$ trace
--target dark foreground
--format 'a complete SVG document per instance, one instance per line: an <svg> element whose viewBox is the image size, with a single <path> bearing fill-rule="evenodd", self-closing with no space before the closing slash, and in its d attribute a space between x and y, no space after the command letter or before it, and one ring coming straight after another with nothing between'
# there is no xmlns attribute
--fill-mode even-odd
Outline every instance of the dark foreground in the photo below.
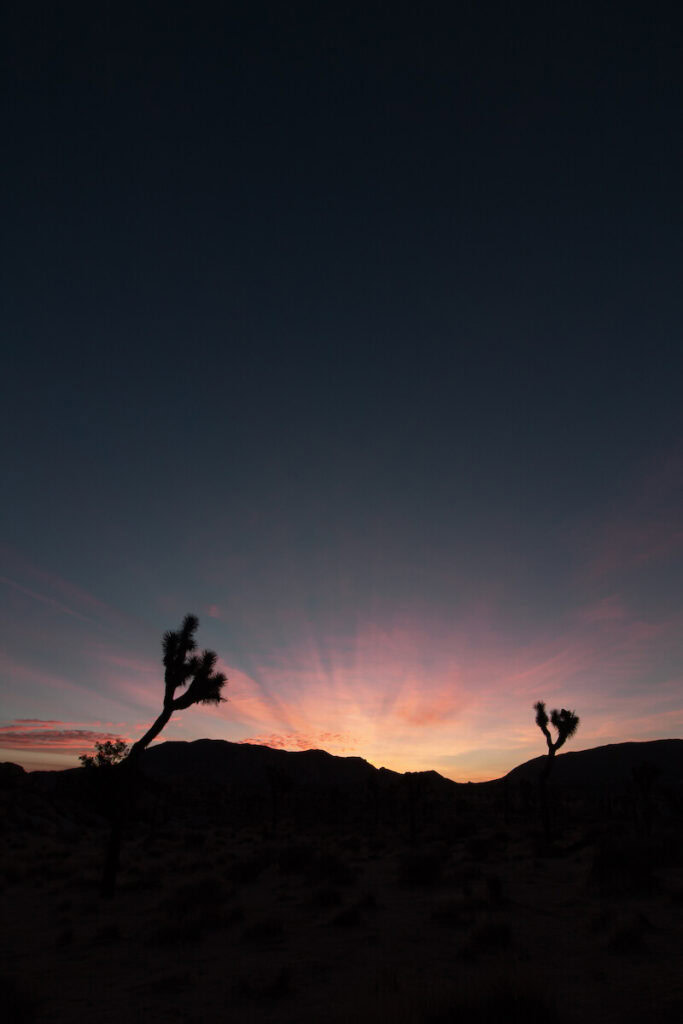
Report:
<svg viewBox="0 0 683 1024"><path fill-rule="evenodd" d="M44 805L27 805L5 791L3 808L9 829L1 863L3 917L1 945L4 1001L11 1021L68 1022L230 1021L251 1022L467 1022L678 1021L683 1017L683 830L677 807L660 805L645 826L621 803L609 817L568 812L551 846L542 841L532 812L490 802L462 804L456 825L431 821L410 829L373 823L300 826L288 820L231 827L229 822L197 823L186 816L154 822L143 813L131 825L123 855L119 889L114 901L101 901L97 892L107 825L95 815L66 815Z"/></svg>

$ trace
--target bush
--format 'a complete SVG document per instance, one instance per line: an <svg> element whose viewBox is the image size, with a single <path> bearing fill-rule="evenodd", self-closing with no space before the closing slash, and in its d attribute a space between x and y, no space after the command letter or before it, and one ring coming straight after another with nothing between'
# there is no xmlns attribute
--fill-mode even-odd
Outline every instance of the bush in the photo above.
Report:
<svg viewBox="0 0 683 1024"><path fill-rule="evenodd" d="M37 1010L34 1000L25 994L19 987L15 978L11 976L3 976L0 980L0 990L2 994L2 1002L5 1019L15 1024L33 1024L37 1019Z"/></svg>
<svg viewBox="0 0 683 1024"><path fill-rule="evenodd" d="M301 873L309 868L315 857L315 848L309 844L286 845L280 852L278 859L279 870L283 873Z"/></svg>
<svg viewBox="0 0 683 1024"><path fill-rule="evenodd" d="M278 944L283 941L285 934L285 930L281 921L273 917L266 917L255 922L245 927L242 934L244 940L259 945L267 945Z"/></svg>
<svg viewBox="0 0 683 1024"><path fill-rule="evenodd" d="M433 851L410 851L402 856L399 862L398 878L401 885L414 886L426 886L438 884L442 878L444 866L444 858L440 853Z"/></svg>
<svg viewBox="0 0 683 1024"><path fill-rule="evenodd" d="M651 927L649 921L641 913L630 919L623 921L615 928L608 942L608 948L611 953L620 955L637 954L646 951L645 933Z"/></svg>
<svg viewBox="0 0 683 1024"><path fill-rule="evenodd" d="M307 873L310 880L329 884L330 886L348 885L354 880L355 874L354 870L333 851L327 851L321 853L311 862Z"/></svg>
<svg viewBox="0 0 683 1024"><path fill-rule="evenodd" d="M463 1000L428 1018L426 1024L457 1024L462 1021L471 1024L499 1024L502 1020L507 1024L546 1024L551 1021L555 1024L562 1024L555 1005L544 995L535 991L521 989L509 983L501 983L479 997L474 996Z"/></svg>
<svg viewBox="0 0 683 1024"><path fill-rule="evenodd" d="M290 995L292 990L291 973L287 967L283 966L273 972L262 975L256 975L248 977L244 976L239 977L235 985L235 994L244 998L263 1000L276 1000Z"/></svg>
<svg viewBox="0 0 683 1024"><path fill-rule="evenodd" d="M431 915L434 922L445 927L458 928L470 927L474 924L475 918L471 908L462 900L451 899L443 902L434 908Z"/></svg>
<svg viewBox="0 0 683 1024"><path fill-rule="evenodd" d="M654 869L654 851L650 843L642 840L629 839L625 837L614 838L610 836L604 836L599 841L595 851L590 871L590 879L602 896L620 897L649 894L657 888L657 880Z"/></svg>
<svg viewBox="0 0 683 1024"><path fill-rule="evenodd" d="M485 922L473 931L471 937L471 941L477 951L484 952L490 952L495 951L509 947L512 943L512 934L509 925L505 923L491 922Z"/></svg>

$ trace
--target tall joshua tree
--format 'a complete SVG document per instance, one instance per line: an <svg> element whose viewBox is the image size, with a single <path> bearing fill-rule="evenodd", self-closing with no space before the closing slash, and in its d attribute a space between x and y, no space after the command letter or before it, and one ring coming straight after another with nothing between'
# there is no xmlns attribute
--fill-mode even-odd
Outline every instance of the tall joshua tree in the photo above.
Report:
<svg viewBox="0 0 683 1024"><path fill-rule="evenodd" d="M192 654L196 649L195 634L199 624L196 616L187 614L179 631L166 631L163 637L162 642L165 687L162 711L146 733L132 747L128 761L135 761L163 729L175 711L185 709L194 704L217 704L224 701L221 692L228 679L224 674L216 671L217 653L205 649L200 655ZM186 691L176 698L176 691L187 686Z"/></svg>
<svg viewBox="0 0 683 1024"><path fill-rule="evenodd" d="M220 694L228 679L222 672L215 671L217 656L215 652L206 650L197 655L195 636L199 623L196 616L187 614L179 630L165 632L162 641L164 676L164 694L162 711L144 735L132 745L130 752L117 768L120 783L112 812L112 825L103 874L101 891L103 896L111 897L114 892L118 870L123 820L138 762L143 752L167 724L174 712L185 709L195 704L217 704L225 700ZM176 696L178 690L184 691Z"/></svg>
<svg viewBox="0 0 683 1024"><path fill-rule="evenodd" d="M548 752L539 777L539 789L541 814L544 831L547 841L550 837L550 820L547 796L547 781L553 768L555 755L558 749L563 746L566 741L573 736L579 725L579 718L573 711L553 709L548 717L544 702L538 701L534 706L536 713L535 721L545 736ZM554 741L548 726L549 721L557 732L557 737Z"/></svg>

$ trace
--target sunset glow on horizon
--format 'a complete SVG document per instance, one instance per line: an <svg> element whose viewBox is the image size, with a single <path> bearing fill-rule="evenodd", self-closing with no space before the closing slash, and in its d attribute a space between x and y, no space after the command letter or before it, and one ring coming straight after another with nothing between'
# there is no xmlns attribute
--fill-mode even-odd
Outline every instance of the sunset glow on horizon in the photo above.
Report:
<svg viewBox="0 0 683 1024"><path fill-rule="evenodd" d="M491 780L544 751L533 702L576 710L581 724L568 749L683 735L683 361L678 210L683 164L678 36L657 13L545 4L527 12L511 5L364 6L357 16L330 6L219 5L207 21L188 5L126 19L96 4L85 13L54 8L44 20L25 4L12 15L8 101L3 319L3 479L0 757L37 769L72 765L101 738L141 736L162 708L161 637L191 612L199 617L198 645L219 655L227 703L176 713L156 741L213 738L354 756L400 771L433 769L455 780Z"/></svg>
<svg viewBox="0 0 683 1024"><path fill-rule="evenodd" d="M683 547L681 534L654 529L647 518L648 503L639 491L635 505L641 520L624 516L619 527L591 531L598 539L593 549L568 529L572 553L581 548L585 561L572 562L563 610L537 623L520 613L502 581L477 586L469 604L461 600L453 612L428 606L429 582L410 608L375 599L374 614L349 612L317 619L295 604L271 607L266 618L256 604L245 607L228 589L217 586L215 564L206 590L216 600L186 609L177 600L157 595L154 629L151 606L143 617L106 604L100 597L5 548L4 586L13 646L3 658L3 672L10 685L0 732L0 757L36 770L69 767L97 741L119 736L132 741L144 732L161 708L163 674L159 641L164 628L175 628L187 609L200 614L199 644L216 650L229 680L224 705L176 713L158 740L216 738L297 750L318 748L400 771L435 770L457 781L479 781L499 777L520 763L543 752L531 710L535 699L577 710L582 723L570 749L584 749L604 743L672 737L683 732L680 660L681 615L664 606L656 616L639 606L634 595ZM678 474L678 463L668 462L655 477L658 515ZM352 583L336 580L338 596Z"/></svg>

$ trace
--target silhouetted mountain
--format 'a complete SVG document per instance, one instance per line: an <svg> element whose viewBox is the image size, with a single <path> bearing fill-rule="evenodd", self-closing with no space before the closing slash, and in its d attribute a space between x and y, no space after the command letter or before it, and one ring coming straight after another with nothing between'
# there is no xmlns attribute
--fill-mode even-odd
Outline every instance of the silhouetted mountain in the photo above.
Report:
<svg viewBox="0 0 683 1024"><path fill-rule="evenodd" d="M485 789L503 782L536 781L546 755L541 755L514 768L501 779L465 786L445 778L435 771L399 773L385 768L376 768L360 757L333 755L323 750L287 751L260 745L234 743L222 740L202 739L191 742L171 741L160 743L145 751L141 763L144 774L154 781L234 785L260 788L279 778L300 786L347 790L357 786L414 784L443 795L475 786ZM611 784L631 781L633 769L645 762L653 764L661 781L683 782L683 739L663 739L654 741L611 744L582 751L567 751L556 756L552 777L553 784ZM38 771L26 774L18 765L3 761L0 765L0 784L31 780L40 790L51 791L61 782L74 783L83 777L83 769L77 768L56 772Z"/></svg>
<svg viewBox="0 0 683 1024"><path fill-rule="evenodd" d="M21 778L25 773L23 767L12 762L0 762L0 784L6 784Z"/></svg>
<svg viewBox="0 0 683 1024"><path fill-rule="evenodd" d="M162 781L180 780L215 784L221 782L240 785L259 786L270 783L273 778L286 778L293 783L311 786L334 786L346 788L364 783L377 774L377 769L359 757L340 757L321 750L311 750L291 752L260 745L234 743L221 740L201 739L192 742L168 741L149 748L144 753L141 763L142 770L148 777Z"/></svg>
<svg viewBox="0 0 683 1024"><path fill-rule="evenodd" d="M323 750L287 751L259 745L233 743L221 740L203 739L191 742L168 741L145 750L141 763L142 770L147 777L158 782L202 783L214 787L218 784L254 789L279 783L305 789L335 789L342 792L356 788L417 786L420 790L442 795L456 790L461 786L433 771L399 773L385 768L376 768L360 757L333 755Z"/></svg>
<svg viewBox="0 0 683 1024"><path fill-rule="evenodd" d="M653 764L660 782L683 782L683 739L664 739L652 741L610 744L582 751L570 751L556 755L551 779L552 785L609 785L627 783L632 780L634 770L644 763ZM505 782L537 781L545 758L545 754L513 768L504 778Z"/></svg>

